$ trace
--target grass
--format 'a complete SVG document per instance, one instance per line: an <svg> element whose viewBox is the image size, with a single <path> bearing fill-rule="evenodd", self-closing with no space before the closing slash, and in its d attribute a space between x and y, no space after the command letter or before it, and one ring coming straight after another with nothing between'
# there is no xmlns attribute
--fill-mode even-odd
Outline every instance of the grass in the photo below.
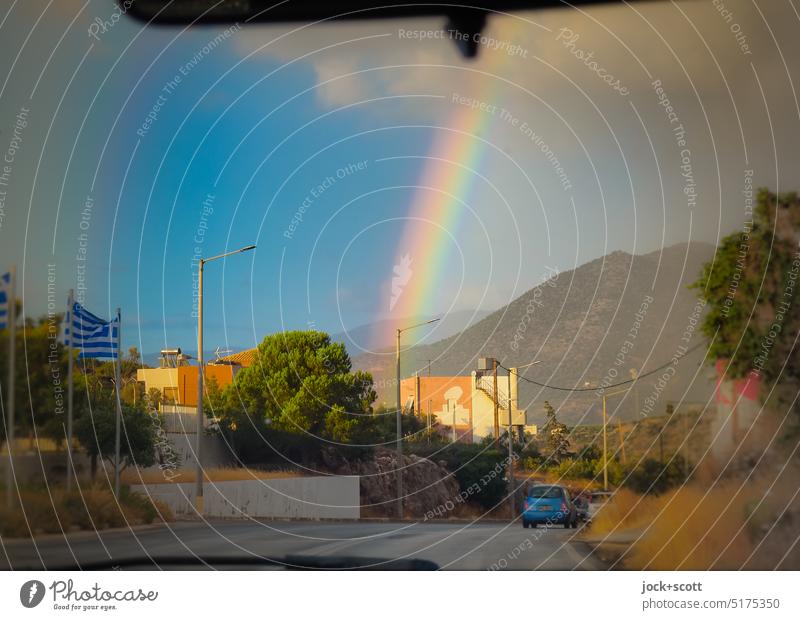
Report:
<svg viewBox="0 0 800 620"><path fill-rule="evenodd" d="M143 495L132 493L124 487L119 502L108 488L93 485L76 490L68 491L60 487L22 489L14 509L0 508L0 534L5 537L28 537L50 533L66 533L77 530L100 530L109 528L148 524L158 520L171 521L173 516L168 507Z"/></svg>
<svg viewBox="0 0 800 620"><path fill-rule="evenodd" d="M293 470L269 471L244 468L210 468L204 470L204 480L211 482L297 478L305 474ZM122 474L121 479L125 484L154 484L187 483L196 481L196 470L192 468L185 468L171 472L154 470L139 471L135 470L127 470Z"/></svg>
<svg viewBox="0 0 800 620"><path fill-rule="evenodd" d="M794 492L790 484L773 487L770 493L764 493L770 481L751 480L743 485L741 479L728 479L710 488L701 482L693 482L659 496L642 496L625 489L619 489L595 517L587 534L594 539L607 537L610 543L620 536L632 536L634 541L621 556L621 567L639 570L721 570L774 568L780 554L768 544L761 543ZM797 527L787 518L784 523L769 536L774 540L795 540Z"/></svg>

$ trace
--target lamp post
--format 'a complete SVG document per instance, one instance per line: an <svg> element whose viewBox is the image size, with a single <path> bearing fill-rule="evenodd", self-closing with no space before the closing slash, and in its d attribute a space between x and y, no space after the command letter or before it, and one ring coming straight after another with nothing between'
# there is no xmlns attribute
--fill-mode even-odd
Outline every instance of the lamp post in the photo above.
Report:
<svg viewBox="0 0 800 620"><path fill-rule="evenodd" d="M602 405L603 427L603 487L604 491L608 491L608 475L607 466L608 462L607 455L607 407L606 403L607 397L618 395L627 392L631 388L625 388L617 391L606 393L605 390L602 394ZM583 384L587 387L591 386L590 381Z"/></svg>
<svg viewBox="0 0 800 620"><path fill-rule="evenodd" d="M256 245L249 245L239 249L208 258L199 260L198 273L198 351L197 358L198 362L197 397L197 419L195 448L196 470L195 506L198 514L202 515L203 509L203 470L200 458L201 448L201 442L204 426L203 398L204 394L203 379L204 370L203 351L203 273L205 263L255 249Z"/></svg>
<svg viewBox="0 0 800 620"><path fill-rule="evenodd" d="M515 491L514 482L514 471L512 421L511 375L514 373L519 377L519 369L528 367L539 364L541 360L537 360L523 366L509 368L507 378L507 387L508 391L507 395L508 413L508 474L510 517L513 522L515 515L515 500L514 495Z"/></svg>
<svg viewBox="0 0 800 620"><path fill-rule="evenodd" d="M396 467L397 485L397 511L399 520L403 518L403 490L402 467L402 420L401 397L401 385L400 346L401 334L412 329L433 323L439 321L440 317L403 328L396 329L396 438L397 468Z"/></svg>

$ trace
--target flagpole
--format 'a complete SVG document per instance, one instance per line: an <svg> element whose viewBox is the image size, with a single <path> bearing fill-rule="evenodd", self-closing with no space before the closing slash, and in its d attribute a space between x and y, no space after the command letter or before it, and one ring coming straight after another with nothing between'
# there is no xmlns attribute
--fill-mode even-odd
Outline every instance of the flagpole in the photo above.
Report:
<svg viewBox="0 0 800 620"><path fill-rule="evenodd" d="M120 465L121 443L121 421L122 413L120 393L121 373L121 365L122 361L121 350L121 309L117 308L118 335L117 336L117 351L116 378L115 382L116 392L116 414L115 437L115 468L114 489L115 495L119 500L120 494Z"/></svg>
<svg viewBox="0 0 800 620"><path fill-rule="evenodd" d="M67 381L68 385L67 404L67 423L66 427L67 447L67 476L66 487L69 492L72 488L72 480L74 472L72 449L73 429L73 327L72 317L74 301L74 290L70 288L68 296L68 307L65 319L68 336L67 341L68 347L67 351L68 355Z"/></svg>
<svg viewBox="0 0 800 620"><path fill-rule="evenodd" d="M13 508L14 498L12 487L14 482L13 465L13 446L15 438L15 348L16 326L16 266L12 265L10 272L10 282L8 300L9 357L7 393L7 435L6 440L8 455L8 462L6 474L6 502L9 509Z"/></svg>

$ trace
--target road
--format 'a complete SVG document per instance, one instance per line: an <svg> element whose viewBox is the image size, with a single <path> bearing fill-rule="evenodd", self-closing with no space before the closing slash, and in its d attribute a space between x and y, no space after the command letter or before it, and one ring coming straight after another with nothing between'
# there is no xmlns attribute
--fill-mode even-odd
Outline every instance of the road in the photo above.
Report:
<svg viewBox="0 0 800 620"><path fill-rule="evenodd" d="M432 561L442 569L455 570L594 570L606 568L585 545L572 539L577 531L554 528L524 529L518 523L511 525L493 522L476 523L308 522L274 521L268 522L221 520L202 522L187 521L125 530L115 530L97 533L77 532L68 536L45 536L32 541L3 541L0 557L0 569L29 569L77 567L96 567L96 563L107 563L112 568L119 561L126 569L132 559L141 558L143 562L137 568L154 568L147 558L200 557L204 558L235 557L253 559L261 557L286 561L288 556L301 556L335 562L344 557L367 559L366 563L380 566L385 559L416 559ZM187 569L184 565L158 563L163 567ZM250 564L239 568L256 568Z"/></svg>

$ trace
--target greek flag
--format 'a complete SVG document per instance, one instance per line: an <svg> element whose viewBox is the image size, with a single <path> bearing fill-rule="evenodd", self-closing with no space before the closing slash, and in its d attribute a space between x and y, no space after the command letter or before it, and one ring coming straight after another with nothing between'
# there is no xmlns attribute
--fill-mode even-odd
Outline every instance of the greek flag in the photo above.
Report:
<svg viewBox="0 0 800 620"><path fill-rule="evenodd" d="M74 302L71 309L70 316L66 324L64 336L65 344L79 351L78 359L93 358L107 360L117 360L118 352L119 317L107 322L89 312L79 302Z"/></svg>
<svg viewBox="0 0 800 620"><path fill-rule="evenodd" d="M9 317L9 303L11 283L11 273L4 273L0 278L0 330L6 329Z"/></svg>

